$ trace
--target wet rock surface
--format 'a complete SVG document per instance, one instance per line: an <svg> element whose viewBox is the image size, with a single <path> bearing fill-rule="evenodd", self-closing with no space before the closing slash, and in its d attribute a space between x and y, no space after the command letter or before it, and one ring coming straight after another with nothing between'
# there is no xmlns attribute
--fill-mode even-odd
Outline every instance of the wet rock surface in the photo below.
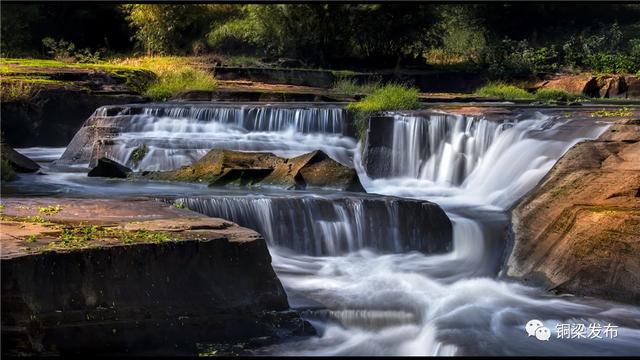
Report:
<svg viewBox="0 0 640 360"><path fill-rule="evenodd" d="M37 163L25 156L19 153L9 146L8 144L2 143L0 151L3 161L7 161L10 166L17 172L30 173L38 171L40 167Z"/></svg>
<svg viewBox="0 0 640 360"><path fill-rule="evenodd" d="M261 338L271 341L290 336L311 334L314 330L295 313L289 312L287 297L271 266L271 259L264 240L258 233L225 220L212 218L155 201L140 199L112 200L108 199L4 198L2 221L2 332L3 354L151 354L156 353L197 354L198 344L235 342Z"/></svg>
<svg viewBox="0 0 640 360"><path fill-rule="evenodd" d="M604 298L640 304L640 264L637 255L640 250L640 126L637 120L622 120L612 126L598 140L578 143L562 157L539 186L526 197L512 210L512 224L513 250L507 262L507 275L535 284L541 284L556 291Z"/></svg>
<svg viewBox="0 0 640 360"><path fill-rule="evenodd" d="M104 157L99 159L98 160L97 165L88 172L88 177L97 177L120 178L126 178L132 171L131 169L110 159Z"/></svg>
<svg viewBox="0 0 640 360"><path fill-rule="evenodd" d="M157 180L200 182L215 186L234 185L252 187L267 186L294 189L327 188L350 191L365 191L359 181L356 171L337 162L321 151L315 151L292 158L282 158L271 153L257 152L242 152L226 150L212 150L191 166L186 166L173 171L159 172L151 172L141 175L146 178Z"/></svg>

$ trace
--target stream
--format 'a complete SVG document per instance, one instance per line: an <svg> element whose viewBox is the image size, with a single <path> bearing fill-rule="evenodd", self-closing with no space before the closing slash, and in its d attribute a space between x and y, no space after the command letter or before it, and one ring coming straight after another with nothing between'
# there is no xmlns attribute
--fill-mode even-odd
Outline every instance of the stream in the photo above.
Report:
<svg viewBox="0 0 640 360"><path fill-rule="evenodd" d="M291 307L300 310L319 332L317 337L297 339L253 350L258 355L637 355L640 351L640 307L596 299L557 295L504 278L500 271L507 255L508 209L537 184L565 152L580 140L597 138L608 126L595 122L584 124L535 112L506 117L499 121L448 114L421 115L394 113L392 153L386 176L370 179L361 159L361 146L346 125L344 111L338 107L183 106L165 107L144 106L127 118L128 124L109 150L112 158L132 166L131 153L143 143L151 149L133 168L137 170L167 170L191 163L213 148L271 152L283 156L294 156L320 148L339 162L355 167L368 194L298 191L209 188L204 185L92 178L86 177L86 164L59 166L52 162L64 156L65 148L31 148L15 149L42 164L45 175L25 174L2 189L5 194L94 197L142 196L183 202L188 208L211 216L222 217L259 231L267 239L274 267L285 288ZM440 237L428 206L417 209L412 203L438 203L452 222L453 248L447 253L432 254L416 251ZM556 328L562 324L589 326L595 324L615 326L616 332L598 337L558 338ZM526 335L525 326L532 319L540 320L552 332L548 342ZM107 110L97 110L96 115L107 116Z"/></svg>

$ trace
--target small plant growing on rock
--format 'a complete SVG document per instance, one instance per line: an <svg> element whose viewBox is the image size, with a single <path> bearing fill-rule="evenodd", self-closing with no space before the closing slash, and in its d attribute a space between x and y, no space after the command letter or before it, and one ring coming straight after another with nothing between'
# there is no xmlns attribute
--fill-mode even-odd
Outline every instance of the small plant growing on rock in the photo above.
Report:
<svg viewBox="0 0 640 360"><path fill-rule="evenodd" d="M52 206L40 207L38 211L39 211L40 214L47 215L53 215L59 213L62 209L63 208L59 205L54 205L56 206Z"/></svg>
<svg viewBox="0 0 640 360"><path fill-rule="evenodd" d="M592 117L596 117L600 118L605 117L630 117L634 115L633 111L629 108L627 107L623 107L615 110L610 110L604 109L592 112L590 116Z"/></svg>
<svg viewBox="0 0 640 360"><path fill-rule="evenodd" d="M373 114L381 111L404 110L417 109L420 104L418 89L399 84L388 84L377 89L360 101L348 104L348 108L354 115L354 122L360 138L363 139L367 127L366 120Z"/></svg>
<svg viewBox="0 0 640 360"><path fill-rule="evenodd" d="M148 152L148 148L146 144L143 144L143 145L135 149L131 154L130 159L129 161L135 165L136 165L146 156Z"/></svg>

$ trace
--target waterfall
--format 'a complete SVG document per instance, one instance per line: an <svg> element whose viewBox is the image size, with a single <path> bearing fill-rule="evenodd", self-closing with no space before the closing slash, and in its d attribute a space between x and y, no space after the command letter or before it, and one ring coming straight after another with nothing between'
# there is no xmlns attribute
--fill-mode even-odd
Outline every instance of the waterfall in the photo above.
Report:
<svg viewBox="0 0 640 360"><path fill-rule="evenodd" d="M482 118L445 114L434 114L427 118L422 117L395 115L394 120L391 166L391 175L395 177L409 177L429 180L438 184L460 185L481 161L483 157L496 138L505 130L513 127L513 122L506 120L500 122L492 121Z"/></svg>
<svg viewBox="0 0 640 360"><path fill-rule="evenodd" d="M92 125L96 122L117 128L116 136L111 138L99 150L101 156L105 156L124 164L136 171L150 170L154 171L175 169L190 164L199 159L212 149L223 149L245 151L270 151L280 156L291 157L315 150L322 150L334 159L344 164L351 164L356 141L352 136L345 109L337 106L308 106L290 107L282 105L203 105L181 104L157 105L152 104L121 107L111 106L99 108L94 114L95 122L87 121Z"/></svg>
<svg viewBox="0 0 640 360"><path fill-rule="evenodd" d="M387 176L377 179L369 179L358 155L355 159L361 180L369 192L398 196L434 200L443 206L464 204L493 205L500 209L506 209L532 188L567 150L582 139L598 137L607 127L603 125L577 126L571 120L535 113L525 117L520 115L503 118L499 121L478 117L447 114L434 114L426 117L394 115L393 134L390 142L391 154L388 160L391 164Z"/></svg>
<svg viewBox="0 0 640 360"><path fill-rule="evenodd" d="M366 248L371 248L385 252L393 252L420 251L426 253L440 253L450 250L451 242L451 224L445 214L434 204L422 201L397 199L391 197L343 196L315 195L292 195L288 196L264 195L221 196L183 198L176 200L190 209L210 216L224 218L255 230L262 234L270 245L288 248L303 254L314 255L340 255Z"/></svg>

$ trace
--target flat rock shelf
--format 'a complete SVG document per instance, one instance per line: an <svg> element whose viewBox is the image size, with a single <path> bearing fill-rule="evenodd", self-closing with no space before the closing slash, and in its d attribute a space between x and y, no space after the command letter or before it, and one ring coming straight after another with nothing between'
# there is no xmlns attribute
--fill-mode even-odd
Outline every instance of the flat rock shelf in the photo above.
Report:
<svg viewBox="0 0 640 360"><path fill-rule="evenodd" d="M225 220L208 217L153 200L135 199L3 198L2 221L2 333L3 355L107 353L114 354L194 354L204 345L256 339L261 341L314 333L313 328L290 310L286 294L271 265L271 258L264 239L260 234Z"/></svg>

